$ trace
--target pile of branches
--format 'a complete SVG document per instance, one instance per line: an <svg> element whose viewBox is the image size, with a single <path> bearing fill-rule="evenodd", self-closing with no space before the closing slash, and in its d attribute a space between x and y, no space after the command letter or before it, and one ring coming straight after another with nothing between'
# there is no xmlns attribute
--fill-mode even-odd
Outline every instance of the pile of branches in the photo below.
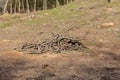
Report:
<svg viewBox="0 0 120 80"><path fill-rule="evenodd" d="M54 38L55 39L49 40L47 40L41 43L27 44L21 45L23 46L18 49L15 49L22 52L26 51L24 52L33 53L37 53L37 54L49 52L61 53L63 51L71 51L75 50L76 51L80 51L86 49L86 48L79 40L71 38L72 37L67 37L59 36L59 35Z"/></svg>

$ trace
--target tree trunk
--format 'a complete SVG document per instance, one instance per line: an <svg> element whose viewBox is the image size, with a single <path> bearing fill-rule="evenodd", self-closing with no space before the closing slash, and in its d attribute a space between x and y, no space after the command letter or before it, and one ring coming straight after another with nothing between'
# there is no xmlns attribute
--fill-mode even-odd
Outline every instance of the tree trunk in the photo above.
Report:
<svg viewBox="0 0 120 80"><path fill-rule="evenodd" d="M56 0L56 7L60 6L59 0Z"/></svg>
<svg viewBox="0 0 120 80"><path fill-rule="evenodd" d="M15 0L14 5L14 13L16 13L17 5L17 0Z"/></svg>
<svg viewBox="0 0 120 80"><path fill-rule="evenodd" d="M10 14L14 13L13 12L13 5L12 0L11 0L10 5Z"/></svg>
<svg viewBox="0 0 120 80"><path fill-rule="evenodd" d="M22 7L22 12L25 12L25 9L24 2L25 4L24 0L21 0L22 5L21 3Z"/></svg>
<svg viewBox="0 0 120 80"><path fill-rule="evenodd" d="M30 1L26 0L27 9L27 13L30 13L29 2Z"/></svg>
<svg viewBox="0 0 120 80"><path fill-rule="evenodd" d="M21 11L21 0L19 0L19 5L18 10L19 14Z"/></svg>
<svg viewBox="0 0 120 80"><path fill-rule="evenodd" d="M9 1L10 0L6 0L5 3L3 11L3 14L7 13L7 8Z"/></svg>
<svg viewBox="0 0 120 80"><path fill-rule="evenodd" d="M36 12L36 0L34 0L34 12Z"/></svg>
<svg viewBox="0 0 120 80"><path fill-rule="evenodd" d="M47 10L47 0L43 0L43 10Z"/></svg>

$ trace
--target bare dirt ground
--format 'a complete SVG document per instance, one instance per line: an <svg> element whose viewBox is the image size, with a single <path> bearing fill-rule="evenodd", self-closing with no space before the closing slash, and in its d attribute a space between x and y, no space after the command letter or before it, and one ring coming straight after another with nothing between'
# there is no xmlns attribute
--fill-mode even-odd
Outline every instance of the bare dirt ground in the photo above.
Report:
<svg viewBox="0 0 120 80"><path fill-rule="evenodd" d="M13 51L5 51L1 52L0 57L0 80L119 80L120 78L120 55L119 53L120 51L109 51L104 50L98 51L100 50L95 50L91 52L93 53L77 53L57 54L49 53L38 55L23 54L19 52Z"/></svg>
<svg viewBox="0 0 120 80"><path fill-rule="evenodd" d="M0 21L1 23L6 22L10 22L11 18L16 20L16 22L4 28L0 28L0 80L120 80L120 25L119 21L120 17L120 11L116 10L116 6L114 3L112 8L106 7L105 8L104 3L102 3L98 4L99 1L94 1L89 3L90 0L83 1L83 3L79 2L81 0L77 0L79 1L74 4L79 5L88 2L89 4L85 6L80 6L76 8L70 9L66 9L69 11L64 12L65 16L61 12L60 15L64 16L65 19L60 18L59 20L55 17L48 13L49 16L44 16L47 17L46 22L42 24L39 24L41 20L41 15L43 14L38 15L39 12L35 14L35 18L30 19L30 20L23 15L21 16L13 17L8 19L2 17ZM32 43L40 41L41 42L46 39L47 39L51 38L52 34L52 33L56 34L58 33L64 35L69 35L72 37L79 38L77 39L82 39L81 41L85 46L89 48L89 51L81 52L68 51L68 52L57 54L53 53L37 54L23 54L22 52L18 52L14 50L13 49L25 43ZM107 27L101 27L102 22L103 23L107 23L111 22L115 24L114 25L106 28ZM24 18L26 20L20 20ZM115 1L113 2L117 1L119 0L113 0ZM5 19L5 21L2 20ZM59 19L58 15L57 16ZM66 16L69 15L71 16Z"/></svg>
<svg viewBox="0 0 120 80"><path fill-rule="evenodd" d="M85 39L85 40L81 41L91 50L88 52L68 52L57 54L52 53L38 54L24 54L21 52L14 51L13 49L19 45L19 44L23 44L26 42L32 42L33 39L31 38L24 40L26 38L19 40L21 39L15 40L4 40L4 39L0 41L0 80L119 80L120 78L120 52L119 41L119 37L113 36L113 35L117 34L117 31L114 31L115 28L116 30L116 27L112 28L110 28L104 29L96 28L96 30L92 29L89 28L89 34L87 34L86 29L88 28L82 28L71 31L71 33L69 33L75 37L76 37L76 34L78 38L81 37ZM100 30L102 30L98 32L96 36L95 32L99 29ZM113 30L112 32L107 32L108 30L109 29ZM78 35L78 32L82 32L81 35ZM31 36L37 34L35 33L36 34L31 34ZM8 38L6 34L6 39ZM33 43L35 41L35 37L34 39ZM47 34L42 34L45 35L49 35Z"/></svg>

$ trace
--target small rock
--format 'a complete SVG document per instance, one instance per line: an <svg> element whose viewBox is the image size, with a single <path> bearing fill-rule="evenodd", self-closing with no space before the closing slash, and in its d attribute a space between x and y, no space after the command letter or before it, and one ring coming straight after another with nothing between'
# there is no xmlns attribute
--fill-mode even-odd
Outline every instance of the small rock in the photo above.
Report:
<svg viewBox="0 0 120 80"><path fill-rule="evenodd" d="M50 14L46 13L44 14L47 16Z"/></svg>
<svg viewBox="0 0 120 80"><path fill-rule="evenodd" d="M107 40L100 39L99 41L103 43L109 43L109 41Z"/></svg>
<svg viewBox="0 0 120 80"><path fill-rule="evenodd" d="M44 69L50 66L47 64L43 64L42 67Z"/></svg>
<svg viewBox="0 0 120 80"><path fill-rule="evenodd" d="M101 24L101 28L105 28L114 27L115 24L112 22L108 22L110 23L105 23Z"/></svg>

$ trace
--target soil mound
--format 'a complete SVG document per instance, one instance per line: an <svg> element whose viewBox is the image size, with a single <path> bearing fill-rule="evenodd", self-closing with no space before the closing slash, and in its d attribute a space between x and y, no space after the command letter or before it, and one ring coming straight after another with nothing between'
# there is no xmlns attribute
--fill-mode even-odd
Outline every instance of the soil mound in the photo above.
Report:
<svg viewBox="0 0 120 80"><path fill-rule="evenodd" d="M56 35L53 39L49 40L51 39L41 42L43 43L29 43L31 44L25 43L27 44L22 45L22 47L18 48L16 48L16 50L29 53L39 53L37 54L42 53L50 52L61 53L63 51L69 51L67 50L72 51L73 50L80 51L86 49L87 49L80 41L80 40L75 39L71 37L69 37L57 35L57 37Z"/></svg>

